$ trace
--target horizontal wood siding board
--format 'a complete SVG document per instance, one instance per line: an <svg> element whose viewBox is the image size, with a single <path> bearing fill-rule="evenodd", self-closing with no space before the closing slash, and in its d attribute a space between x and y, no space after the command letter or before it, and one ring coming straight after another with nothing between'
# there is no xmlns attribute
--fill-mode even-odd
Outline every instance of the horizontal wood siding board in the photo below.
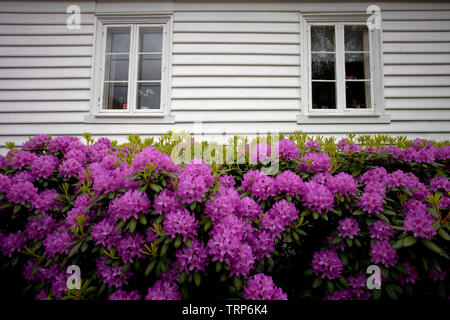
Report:
<svg viewBox="0 0 450 320"><path fill-rule="evenodd" d="M174 33L173 38L174 43L240 43L277 44L300 44L300 38L299 34L286 34L266 33L268 34L260 33L214 33L198 32L196 33Z"/></svg>
<svg viewBox="0 0 450 320"><path fill-rule="evenodd" d="M200 54L173 54L173 65L175 66L192 65L197 66L201 65L218 66L226 65L231 66L245 65L248 66L254 65L265 66L300 66L299 55L285 55L251 54L242 55L234 54L212 54L202 53Z"/></svg>
<svg viewBox="0 0 450 320"><path fill-rule="evenodd" d="M51 67L47 68L33 68L31 72L29 68L0 68L0 79L37 79L35 80L43 79L89 79L91 76L91 67L60 68L54 68Z"/></svg>
<svg viewBox="0 0 450 320"><path fill-rule="evenodd" d="M299 76L301 70L296 66L173 66L172 71L172 75L177 76L203 76L201 75L210 76Z"/></svg>
<svg viewBox="0 0 450 320"><path fill-rule="evenodd" d="M93 46L93 35L72 35L69 37L62 35L57 36L51 35L20 35L8 36L2 35L0 38L0 46L66 46Z"/></svg>
<svg viewBox="0 0 450 320"><path fill-rule="evenodd" d="M32 68L55 67L59 68L68 67L92 67L92 57L2 57L0 60L0 68Z"/></svg>
<svg viewBox="0 0 450 320"><path fill-rule="evenodd" d="M174 32L205 32L212 33L210 32L219 33L229 32L242 33L292 33L296 34L300 32L299 23L264 23L244 22L238 23L234 22L228 23L218 22L220 23L210 22L201 23L199 22L194 22L190 23L186 22L174 23Z"/></svg>
<svg viewBox="0 0 450 320"><path fill-rule="evenodd" d="M91 85L91 81L88 77L88 79L66 79L63 81L60 79L16 79L0 80L0 90L47 90L54 89L52 90L71 89L90 89Z"/></svg>
<svg viewBox="0 0 450 320"><path fill-rule="evenodd" d="M72 111L83 112L88 112L90 107L90 102L87 100L39 100L35 101L26 100L22 101L0 101L0 113L21 113L19 114L28 113L55 112L68 112Z"/></svg>

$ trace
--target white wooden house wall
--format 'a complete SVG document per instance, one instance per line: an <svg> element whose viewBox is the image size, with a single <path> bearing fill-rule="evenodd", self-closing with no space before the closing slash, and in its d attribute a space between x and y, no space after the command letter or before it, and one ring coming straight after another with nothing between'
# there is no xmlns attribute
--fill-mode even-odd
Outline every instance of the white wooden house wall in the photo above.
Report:
<svg viewBox="0 0 450 320"><path fill-rule="evenodd" d="M45 133L53 135L79 135L87 131L93 133L95 137L105 136L123 141L128 134L157 135L168 131L193 130L194 122L201 121L204 133L218 139L224 131L230 134L246 134L268 130L287 132L298 130L313 134L342 135L349 131L357 133L388 133L439 139L450 139L450 3L414 2L379 2L382 12L382 38L385 108L391 119L389 124L339 124L335 123L311 124L298 123L296 117L304 105L301 100L301 68L300 13L328 12L333 13L365 12L370 2L295 2L273 3L266 1L248 3L220 1L141 1L93 1L0 1L0 146L3 154L6 141L13 141L19 145L31 135ZM133 12L173 12L173 30L170 108L176 122L172 124L131 123L85 123L85 116L89 114L91 106L92 70L95 12ZM66 26L66 8L73 3L81 6L81 30L68 30Z"/></svg>

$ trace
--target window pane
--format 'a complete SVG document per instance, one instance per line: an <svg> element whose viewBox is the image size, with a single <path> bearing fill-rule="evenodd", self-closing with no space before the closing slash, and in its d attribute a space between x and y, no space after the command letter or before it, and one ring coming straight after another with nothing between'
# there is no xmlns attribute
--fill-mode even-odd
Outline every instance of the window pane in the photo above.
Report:
<svg viewBox="0 0 450 320"><path fill-rule="evenodd" d="M130 27L125 27L123 28L108 28L107 35L107 44L106 49L107 47L106 53L125 53L129 52L130 48Z"/></svg>
<svg viewBox="0 0 450 320"><path fill-rule="evenodd" d="M139 55L140 60L139 69L139 80L161 80L161 55L149 55L141 54L143 55Z"/></svg>
<svg viewBox="0 0 450 320"><path fill-rule="evenodd" d="M162 52L162 27L148 27L144 28L140 28L140 52Z"/></svg>
<svg viewBox="0 0 450 320"><path fill-rule="evenodd" d="M105 80L114 81L128 81L129 59L129 54L118 54L116 55L106 55Z"/></svg>
<svg viewBox="0 0 450 320"><path fill-rule="evenodd" d="M139 83L137 95L138 95L138 99L137 108L140 109L160 109L160 83Z"/></svg>
<svg viewBox="0 0 450 320"><path fill-rule="evenodd" d="M311 55L312 59L312 79L329 80L335 80L335 54L325 54L327 53L321 54L314 53Z"/></svg>
<svg viewBox="0 0 450 320"><path fill-rule="evenodd" d="M331 51L331 52L335 51L335 35L334 26L311 26L311 51Z"/></svg>
<svg viewBox="0 0 450 320"><path fill-rule="evenodd" d="M369 103L370 97L370 83L367 81L346 81L346 108L353 108L362 109L370 107Z"/></svg>
<svg viewBox="0 0 450 320"><path fill-rule="evenodd" d="M125 82L117 83L105 82L104 97L104 109L127 109L127 98L128 84Z"/></svg>
<svg viewBox="0 0 450 320"><path fill-rule="evenodd" d="M370 79L369 72L369 54L361 53L362 54L356 53L350 54L345 54L345 67L346 79Z"/></svg>
<svg viewBox="0 0 450 320"><path fill-rule="evenodd" d="M366 26L345 26L345 51L369 51L368 47L367 28Z"/></svg>
<svg viewBox="0 0 450 320"><path fill-rule="evenodd" d="M312 81L312 99L313 109L336 109L336 97L335 82L316 82Z"/></svg>

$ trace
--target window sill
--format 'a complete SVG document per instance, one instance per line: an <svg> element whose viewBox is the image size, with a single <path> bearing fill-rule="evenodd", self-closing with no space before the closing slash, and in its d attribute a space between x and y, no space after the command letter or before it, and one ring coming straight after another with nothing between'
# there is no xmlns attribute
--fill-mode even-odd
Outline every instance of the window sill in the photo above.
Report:
<svg viewBox="0 0 450 320"><path fill-rule="evenodd" d="M326 114L312 114L310 113L306 115L297 115L296 119L298 124L387 124L391 123L390 114L377 114L373 113L367 114L334 114L330 113Z"/></svg>
<svg viewBox="0 0 450 320"><path fill-rule="evenodd" d="M84 123L99 123L122 124L171 124L175 123L175 116L170 114L160 113L153 113L151 114L132 114L134 115L126 114L106 114L86 115L84 119Z"/></svg>

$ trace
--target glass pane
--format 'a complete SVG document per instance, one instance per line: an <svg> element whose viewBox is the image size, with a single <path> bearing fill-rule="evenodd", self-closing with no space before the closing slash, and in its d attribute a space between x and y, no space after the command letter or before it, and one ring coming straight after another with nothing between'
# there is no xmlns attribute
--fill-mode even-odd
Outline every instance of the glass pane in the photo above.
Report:
<svg viewBox="0 0 450 320"><path fill-rule="evenodd" d="M137 109L160 109L160 83L138 83L138 90L137 94L138 96Z"/></svg>
<svg viewBox="0 0 450 320"><path fill-rule="evenodd" d="M345 51L369 51L368 47L367 28L366 26L345 26Z"/></svg>
<svg viewBox="0 0 450 320"><path fill-rule="evenodd" d="M335 54L320 53L322 54L312 53L312 79L329 80L335 80Z"/></svg>
<svg viewBox="0 0 450 320"><path fill-rule="evenodd" d="M331 52L335 51L335 35L334 26L311 26L311 51L331 51Z"/></svg>
<svg viewBox="0 0 450 320"><path fill-rule="evenodd" d="M139 67L139 80L161 80L161 55L148 55L142 54L144 55L139 55L140 60Z"/></svg>
<svg viewBox="0 0 450 320"><path fill-rule="evenodd" d="M122 83L111 83L105 82L104 99L104 109L127 109L127 99L128 85L126 82Z"/></svg>
<svg viewBox="0 0 450 320"><path fill-rule="evenodd" d="M335 82L316 82L312 81L312 99L313 109L336 109L336 97Z"/></svg>
<svg viewBox="0 0 450 320"><path fill-rule="evenodd" d="M128 81L129 59L129 54L119 54L117 55L106 55L105 80L114 81Z"/></svg>
<svg viewBox="0 0 450 320"><path fill-rule="evenodd" d="M147 28L141 28L140 31L140 52L162 52L162 27L151 27Z"/></svg>
<svg viewBox="0 0 450 320"><path fill-rule="evenodd" d="M362 54L356 53L350 54L345 54L345 67L346 79L370 79L369 72L369 54L361 53Z"/></svg>
<svg viewBox="0 0 450 320"><path fill-rule="evenodd" d="M346 81L346 107L351 108L362 109L369 108L370 94L370 83L367 81Z"/></svg>
<svg viewBox="0 0 450 320"><path fill-rule="evenodd" d="M107 35L107 44L106 49L107 47L106 53L122 53L130 51L130 27L125 27L123 28L108 28Z"/></svg>

